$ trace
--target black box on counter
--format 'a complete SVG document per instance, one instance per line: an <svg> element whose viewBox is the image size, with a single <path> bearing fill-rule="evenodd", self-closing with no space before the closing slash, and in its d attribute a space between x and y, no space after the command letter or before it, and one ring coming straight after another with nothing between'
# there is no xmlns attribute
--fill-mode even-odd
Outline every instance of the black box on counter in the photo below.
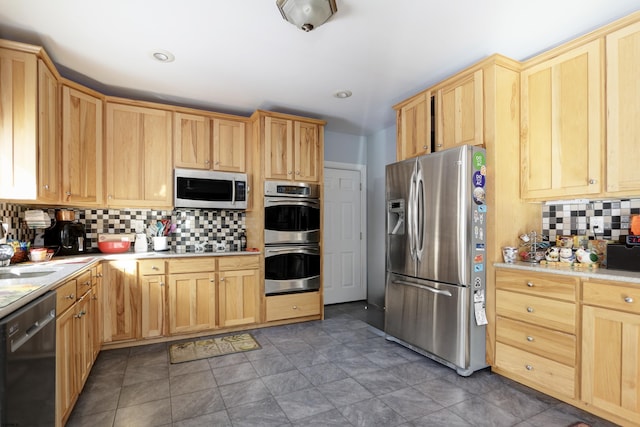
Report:
<svg viewBox="0 0 640 427"><path fill-rule="evenodd" d="M607 269L613 269L640 272L640 246L628 246L624 244L607 244Z"/></svg>

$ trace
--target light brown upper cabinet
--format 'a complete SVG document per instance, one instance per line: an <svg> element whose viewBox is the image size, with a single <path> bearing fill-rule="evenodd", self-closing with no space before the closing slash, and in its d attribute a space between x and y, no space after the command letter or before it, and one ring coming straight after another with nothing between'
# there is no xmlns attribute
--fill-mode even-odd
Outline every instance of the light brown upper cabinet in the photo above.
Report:
<svg viewBox="0 0 640 427"><path fill-rule="evenodd" d="M397 123L396 159L399 161L429 153L431 150L431 133L432 129L431 116L431 91L426 91L420 93L409 99L395 106Z"/></svg>
<svg viewBox="0 0 640 427"><path fill-rule="evenodd" d="M597 194L602 191L601 167L603 140L603 116L602 99L603 89L602 66L602 41L598 39L532 65L525 64L521 77L521 198L533 200L544 200Z"/></svg>
<svg viewBox="0 0 640 427"><path fill-rule="evenodd" d="M317 123L278 117L266 116L264 120L264 170L266 179L286 180L310 182L319 182L323 165L322 141L323 143L322 125Z"/></svg>
<svg viewBox="0 0 640 427"><path fill-rule="evenodd" d="M606 36L607 114L607 121L606 192L611 193L640 194L640 168L636 167L640 162L640 108L640 22L636 22Z"/></svg>
<svg viewBox="0 0 640 427"><path fill-rule="evenodd" d="M128 207L147 207L156 208L171 207L173 199L171 148L172 125L171 121L172 113L162 109L114 102L107 100L106 107L106 201L109 206Z"/></svg>
<svg viewBox="0 0 640 427"><path fill-rule="evenodd" d="M436 105L436 143L435 150L438 151L462 145L483 145L483 71L479 69L472 73L459 78L453 78L451 82L447 82L437 90Z"/></svg>
<svg viewBox="0 0 640 427"><path fill-rule="evenodd" d="M186 113L174 112L174 166L198 169L209 169L218 171L245 172L246 168L245 161L245 148L246 143L245 134L245 122L243 121Z"/></svg>
<svg viewBox="0 0 640 427"><path fill-rule="evenodd" d="M38 154L37 158L38 170L38 188L37 195L38 201L45 203L58 203L61 198L60 140L59 135L59 85L55 76L43 61L38 59Z"/></svg>
<svg viewBox="0 0 640 427"><path fill-rule="evenodd" d="M37 59L35 54L0 48L0 116L0 173L0 199L37 199L37 169L36 165L38 105L38 78Z"/></svg>
<svg viewBox="0 0 640 427"><path fill-rule="evenodd" d="M103 203L103 158L102 154L103 120L103 104L100 98L87 92L81 91L63 84L62 93L62 193L61 203L76 206L94 206Z"/></svg>

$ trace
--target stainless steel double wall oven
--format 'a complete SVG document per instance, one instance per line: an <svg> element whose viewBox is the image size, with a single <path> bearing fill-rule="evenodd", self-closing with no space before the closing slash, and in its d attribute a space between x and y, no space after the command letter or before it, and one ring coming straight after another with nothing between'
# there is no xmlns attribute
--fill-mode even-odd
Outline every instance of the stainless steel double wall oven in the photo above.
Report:
<svg viewBox="0 0 640 427"><path fill-rule="evenodd" d="M265 185L265 216L265 291L267 295L318 290L320 286L320 199L320 188L319 184L267 181Z"/></svg>

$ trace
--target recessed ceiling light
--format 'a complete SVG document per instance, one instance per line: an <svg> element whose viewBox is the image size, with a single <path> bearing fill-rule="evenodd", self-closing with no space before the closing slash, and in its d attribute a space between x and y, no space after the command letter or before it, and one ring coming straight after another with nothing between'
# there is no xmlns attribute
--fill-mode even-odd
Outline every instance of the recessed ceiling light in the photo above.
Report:
<svg viewBox="0 0 640 427"><path fill-rule="evenodd" d="M163 50L158 50L152 53L153 58L161 62L172 62L175 60L175 56L170 52Z"/></svg>
<svg viewBox="0 0 640 427"><path fill-rule="evenodd" d="M343 99L348 98L352 96L352 92L349 90L339 90L334 93L334 97L341 99Z"/></svg>

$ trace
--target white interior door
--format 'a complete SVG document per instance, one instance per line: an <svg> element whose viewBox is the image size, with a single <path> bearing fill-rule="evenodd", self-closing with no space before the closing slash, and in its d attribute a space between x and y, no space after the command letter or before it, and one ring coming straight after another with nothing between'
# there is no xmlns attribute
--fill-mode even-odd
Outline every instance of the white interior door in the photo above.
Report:
<svg viewBox="0 0 640 427"><path fill-rule="evenodd" d="M363 232L364 228L363 196L364 192L362 188L364 177L362 170L325 167L324 172L324 238L323 257L324 267L323 271L324 303L331 304L366 299L366 278L365 248ZM348 165L347 167L357 168L358 165Z"/></svg>

